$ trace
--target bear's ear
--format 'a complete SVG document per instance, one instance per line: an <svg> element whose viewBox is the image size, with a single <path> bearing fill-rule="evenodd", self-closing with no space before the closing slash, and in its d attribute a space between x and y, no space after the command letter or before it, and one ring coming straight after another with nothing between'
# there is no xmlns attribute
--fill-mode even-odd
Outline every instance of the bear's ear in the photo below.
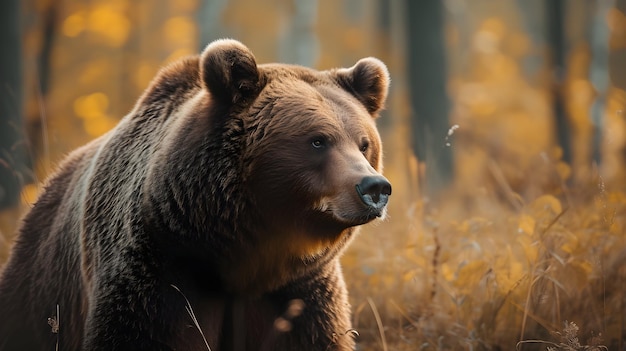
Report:
<svg viewBox="0 0 626 351"><path fill-rule="evenodd" d="M253 98L260 92L260 76L254 56L250 50L244 45L236 40L226 39L221 39L213 42L206 47L201 56L201 76L204 83L214 98L226 104L239 104L244 103Z"/></svg>
<svg viewBox="0 0 626 351"><path fill-rule="evenodd" d="M383 108L387 95L390 80L389 73L385 64L381 61L372 57L359 60L352 68L338 69L335 74L338 82L342 87L352 94L364 105L368 112L374 116Z"/></svg>

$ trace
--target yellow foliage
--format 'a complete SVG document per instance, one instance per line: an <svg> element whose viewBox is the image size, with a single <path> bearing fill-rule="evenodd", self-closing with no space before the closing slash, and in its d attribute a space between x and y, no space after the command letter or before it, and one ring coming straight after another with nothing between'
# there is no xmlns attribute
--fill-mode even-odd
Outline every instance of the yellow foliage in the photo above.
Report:
<svg viewBox="0 0 626 351"><path fill-rule="evenodd" d="M107 111L109 104L109 98L103 93L98 92L79 97L75 100L73 105L75 114L82 119L86 132L93 137L99 136L111 129L117 124L117 120L108 116Z"/></svg>
<svg viewBox="0 0 626 351"><path fill-rule="evenodd" d="M192 55L196 53L192 50L187 48L181 48L174 51L166 58L165 62L168 63L173 62L181 58L191 55Z"/></svg>
<svg viewBox="0 0 626 351"><path fill-rule="evenodd" d="M196 10L197 10L199 3L198 5L198 0L169 0L169 4L171 8L178 11L187 12L192 12Z"/></svg>
<svg viewBox="0 0 626 351"><path fill-rule="evenodd" d="M119 6L105 2L104 2L94 6L94 7L87 15L86 23L89 30L103 38L107 44L113 47L120 47L125 43L129 35L131 28L131 23Z"/></svg>
<svg viewBox="0 0 626 351"><path fill-rule="evenodd" d="M124 7L112 2L102 2L94 4L92 8L88 10L79 10L71 14L64 19L61 28L63 34L72 38L76 37L86 31L93 33L104 40L106 44L112 47L120 47L125 43L130 33L131 27L131 23L124 12Z"/></svg>
<svg viewBox="0 0 626 351"><path fill-rule="evenodd" d="M30 205L34 204L39 194L39 189L37 184L26 184L22 189L22 201Z"/></svg>
<svg viewBox="0 0 626 351"><path fill-rule="evenodd" d="M626 16L623 12L616 8L612 8L608 11L607 18L607 24L610 29L612 34L610 37L610 48L613 50L617 50L626 48Z"/></svg>
<svg viewBox="0 0 626 351"><path fill-rule="evenodd" d="M507 247L507 252L504 256L500 257L496 260L496 269L495 269L498 293L505 296L511 292L511 290L515 288L526 274L526 266L515 259L511 247Z"/></svg>
<svg viewBox="0 0 626 351"><path fill-rule="evenodd" d="M93 119L89 119L84 121L84 127L86 132L93 137L97 137L104 134L111 129L119 122L111 117L105 116L100 117L102 118Z"/></svg>
<svg viewBox="0 0 626 351"><path fill-rule="evenodd" d="M419 267L426 267L428 264L428 259L423 253L416 250L415 247L407 247L405 250L405 258L414 264Z"/></svg>
<svg viewBox="0 0 626 351"><path fill-rule="evenodd" d="M518 231L525 234L530 235L534 233L536 223L534 218L532 216L526 215L522 214L524 215L521 215L519 220Z"/></svg>
<svg viewBox="0 0 626 351"><path fill-rule="evenodd" d="M572 255L581 253L580 250L586 248L581 248L580 243L580 241L578 237L574 235L572 235L569 241L567 241L561 246L561 250L566 253Z"/></svg>
<svg viewBox="0 0 626 351"><path fill-rule="evenodd" d="M558 215L563 211L561 203L555 196L551 195L542 195L533 201L529 207L532 213L537 216L541 216L543 218L553 218Z"/></svg>
<svg viewBox="0 0 626 351"><path fill-rule="evenodd" d="M474 232L478 231L491 224L491 221L485 218L481 217L473 217L464 221L459 225L457 227L458 230L463 233Z"/></svg>
<svg viewBox="0 0 626 351"><path fill-rule="evenodd" d="M456 278L456 273L454 269L452 269L448 263L443 263L440 268L441 268L441 273L445 280L449 282L453 282Z"/></svg>
<svg viewBox="0 0 626 351"><path fill-rule="evenodd" d="M519 67L516 61L512 58L506 55L502 54L496 54L489 56L489 62L488 66L496 82L507 82L514 78L518 75L518 71Z"/></svg>
<svg viewBox="0 0 626 351"><path fill-rule="evenodd" d="M513 58L517 58L522 57L530 52L531 48L531 42L527 34L517 32L519 33L513 33L509 41L507 41L507 45L509 46L511 54Z"/></svg>
<svg viewBox="0 0 626 351"><path fill-rule="evenodd" d="M163 32L164 44L171 48L177 48L181 46L189 47L193 47L193 43L197 40L197 28L195 23L192 18L185 16L177 16L167 20L163 27Z"/></svg>
<svg viewBox="0 0 626 351"><path fill-rule="evenodd" d="M109 99L105 94L100 92L96 92L88 95L77 98L74 103L74 112L80 117L86 119L92 119L102 117L105 113L109 105Z"/></svg>
<svg viewBox="0 0 626 351"><path fill-rule="evenodd" d="M68 16L63 22L62 29L63 34L69 37L76 37L84 31L86 27L86 12L81 10Z"/></svg>
<svg viewBox="0 0 626 351"><path fill-rule="evenodd" d="M537 242L532 239L531 237L527 236L517 236L517 241L522 249L525 255L528 262L532 263L536 262L539 255L538 247Z"/></svg>
<svg viewBox="0 0 626 351"><path fill-rule="evenodd" d="M476 260L467 263L460 266L457 272L455 281L453 282L456 287L463 290L472 289L481 281L489 269L489 265L485 261L481 260Z"/></svg>
<svg viewBox="0 0 626 351"><path fill-rule="evenodd" d="M403 274L403 278L402 278L404 282L408 282L413 280L417 276L418 272L417 270L409 270Z"/></svg>
<svg viewBox="0 0 626 351"><path fill-rule="evenodd" d="M145 89L153 78L158 70L158 66L149 61L145 60L140 62L135 72L134 73L133 80L136 86L141 89Z"/></svg>
<svg viewBox="0 0 626 351"><path fill-rule="evenodd" d="M566 163L564 162L559 162L555 164L555 168L560 180L565 181L569 179L572 173L571 167Z"/></svg>
<svg viewBox="0 0 626 351"><path fill-rule="evenodd" d="M498 17L491 17L484 20L480 25L479 31L482 30L491 33L499 38L503 38L508 30L508 26L504 22L502 18Z"/></svg>
<svg viewBox="0 0 626 351"><path fill-rule="evenodd" d="M607 193L607 198L606 196L607 201L613 204L622 204L626 203L626 192L618 191L612 191Z"/></svg>

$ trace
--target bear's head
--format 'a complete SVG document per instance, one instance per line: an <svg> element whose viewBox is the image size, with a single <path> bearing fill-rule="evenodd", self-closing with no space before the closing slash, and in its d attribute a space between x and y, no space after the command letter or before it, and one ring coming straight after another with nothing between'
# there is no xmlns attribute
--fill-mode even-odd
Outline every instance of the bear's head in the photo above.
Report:
<svg viewBox="0 0 626 351"><path fill-rule="evenodd" d="M351 233L348 229L384 216L388 199L391 194L391 185L382 175L382 154L381 139L374 123L385 102L389 83L389 76L386 66L376 58L364 58L350 68L318 71L304 67L280 64L257 65L251 50L235 40L221 40L208 45L201 57L201 74L203 82L217 104L228 107L232 113L242 117L245 144L242 148L242 177L261 222L257 225L288 244L280 246L296 255L315 257Z"/></svg>
<svg viewBox="0 0 626 351"><path fill-rule="evenodd" d="M154 165L153 175L169 174L160 185L154 182L155 202L165 198L171 205L160 205L184 214L188 225L177 224L174 229L179 232L187 226L193 227L192 232L211 236L213 243L220 238L219 254L233 258L222 268L244 285L232 289L245 289L251 280L272 281L275 286L304 270L335 258L352 236L354 228L384 216L392 185L382 176L382 146L375 122L387 96L389 76L386 66L375 58L364 58L350 68L319 71L295 65L275 64L258 65L249 48L235 40L218 40L207 47L197 61L188 61L187 67L199 67L198 92L175 112L185 116L168 128L176 130L160 162ZM160 193L172 180L186 182L177 186L183 192L175 201ZM239 252L226 252L235 240ZM163 77L160 82L175 81L173 76L167 80ZM192 151L181 145L196 145ZM245 262L238 262L243 254Z"/></svg>

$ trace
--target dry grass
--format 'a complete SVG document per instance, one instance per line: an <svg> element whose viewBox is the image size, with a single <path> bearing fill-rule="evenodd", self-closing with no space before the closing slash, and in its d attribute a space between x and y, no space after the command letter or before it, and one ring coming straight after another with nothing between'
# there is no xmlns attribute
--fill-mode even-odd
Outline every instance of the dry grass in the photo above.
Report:
<svg viewBox="0 0 626 351"><path fill-rule="evenodd" d="M493 162L492 178L486 178L481 187L471 187L459 180L436 202L414 195L412 200L392 202L389 217L385 222L367 226L342 259L353 306L354 329L346 332L356 336L361 351L445 350L623 350L626 325L626 185L621 179L606 181L596 175L584 183L572 183L558 173L561 162L554 159L528 177L553 180L546 182L530 181L539 188L517 193L506 179L498 175L498 166ZM59 320L50 320L52 329L59 328ZM277 323L277 333L290 330Z"/></svg>
<svg viewBox="0 0 626 351"><path fill-rule="evenodd" d="M607 184L597 175L586 182L572 185L564 178L542 184L540 188L520 194L513 191L504 178L491 177L478 187L469 187L460 180L436 203L420 198L391 208L391 218L385 223L364 229L344 258L344 268L354 308L354 325L360 334L361 350L380 350L382 332L389 350L495 350L525 350L601 350L605 344L611 350L622 350L626 310L626 195L623 180ZM560 336L564 326L582 326L576 333L586 346L569 348ZM554 161L528 177L551 178L546 173L557 175L560 162ZM368 312L367 304L375 304L381 316Z"/></svg>
<svg viewBox="0 0 626 351"><path fill-rule="evenodd" d="M186 303L185 308L187 313L191 319L193 323L193 325L198 331L201 336L206 347L208 351L211 351L211 349L203 331L199 324L199 323L195 314L193 310L193 308L186 296L178 287L172 284L171 283L171 287L175 289L184 299Z"/></svg>
<svg viewBox="0 0 626 351"><path fill-rule="evenodd" d="M357 338L360 351L449 350L623 350L626 326L626 183L620 177L604 181L596 172L585 181L573 181L557 151L552 157L541 156L541 163L527 162L523 186L513 183L495 159L485 163L488 175L471 183L461 177L435 201L420 196L419 188L412 194L409 185L394 188L389 218L384 222L366 226L343 258L344 270L353 306L354 330L345 331ZM277 320L276 332L288 332L290 314ZM388 174L395 187L398 173L390 166ZM52 329L62 327L57 320L51 320Z"/></svg>
<svg viewBox="0 0 626 351"><path fill-rule="evenodd" d="M626 321L626 184L618 179L608 182L596 175L584 183L573 184L559 176L560 161L552 161L530 177L545 179L550 177L540 173L551 173L557 180L541 183L541 188L518 193L500 175L494 162L491 178L486 178L482 187L471 187L459 180L436 202L414 195L413 200L392 202L389 217L385 222L366 226L343 258L344 269L353 306L354 330L345 331L356 337L361 351L376 350L526 350L567 351L623 350ZM281 318L276 326L277 332L288 332L288 318ZM52 319L51 328L59 328L59 321ZM193 321L193 312L189 306L189 312Z"/></svg>

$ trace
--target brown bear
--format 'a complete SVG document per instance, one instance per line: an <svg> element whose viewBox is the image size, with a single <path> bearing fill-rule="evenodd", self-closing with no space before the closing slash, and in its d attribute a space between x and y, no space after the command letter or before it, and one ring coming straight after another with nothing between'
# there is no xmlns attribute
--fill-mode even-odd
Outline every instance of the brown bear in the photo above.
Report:
<svg viewBox="0 0 626 351"><path fill-rule="evenodd" d="M221 40L211 43L201 55L179 61L161 70L131 111L112 131L70 154L53 175L24 222L0 281L0 350L134 350L353 350L354 344L347 293L339 263L339 255L353 237L358 226L383 216L392 187L382 175L381 141L374 122L386 99L389 82L387 67L375 58L364 58L350 68L319 71L294 65L276 64L257 65L249 49L235 40Z"/></svg>

